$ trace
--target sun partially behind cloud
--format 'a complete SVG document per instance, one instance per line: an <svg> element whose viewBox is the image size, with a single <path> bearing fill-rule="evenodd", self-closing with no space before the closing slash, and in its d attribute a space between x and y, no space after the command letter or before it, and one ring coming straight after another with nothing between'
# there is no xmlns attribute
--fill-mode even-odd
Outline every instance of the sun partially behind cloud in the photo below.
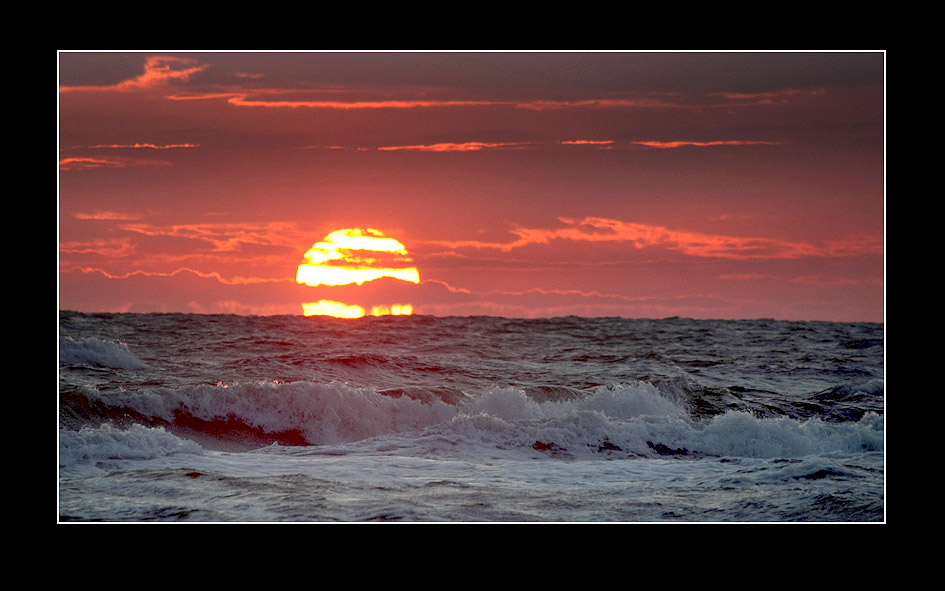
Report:
<svg viewBox="0 0 945 591"><path fill-rule="evenodd" d="M415 284L420 282L419 271L415 266L405 265L411 261L403 244L375 229L350 228L333 231L322 241L315 243L303 256L303 262L299 264L296 277L297 283L314 287L321 286L341 286L355 284L359 286L367 282L387 277ZM314 303L303 303L304 315L326 315L351 318L366 315L362 307L329 300L321 300ZM393 304L377 304L371 307L373 315L412 315L412 304Z"/></svg>

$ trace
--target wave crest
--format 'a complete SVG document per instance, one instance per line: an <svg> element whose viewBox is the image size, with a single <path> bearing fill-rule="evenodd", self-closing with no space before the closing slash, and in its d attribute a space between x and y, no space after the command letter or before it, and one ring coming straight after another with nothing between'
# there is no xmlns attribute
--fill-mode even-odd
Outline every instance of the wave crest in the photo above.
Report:
<svg viewBox="0 0 945 591"><path fill-rule="evenodd" d="M81 364L96 367L133 370L146 368L145 364L131 353L126 344L118 342L114 342L92 337L76 340L71 337L59 337L59 362L69 364Z"/></svg>

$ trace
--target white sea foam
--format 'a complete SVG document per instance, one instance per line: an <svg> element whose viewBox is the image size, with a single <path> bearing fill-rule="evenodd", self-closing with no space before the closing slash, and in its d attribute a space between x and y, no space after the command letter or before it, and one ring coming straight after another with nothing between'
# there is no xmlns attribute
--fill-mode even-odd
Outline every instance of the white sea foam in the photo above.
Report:
<svg viewBox="0 0 945 591"><path fill-rule="evenodd" d="M203 454L204 450L195 442L177 437L161 428L151 428L136 424L124 429L105 424L97 428L85 427L77 431L59 429L59 465L61 470L68 474L85 471L98 471L97 465L101 462L124 460L146 460L178 454Z"/></svg>
<svg viewBox="0 0 945 591"><path fill-rule="evenodd" d="M353 441L384 434L415 430L448 420L457 412L456 407L442 402L425 403L406 397L397 398L380 394L372 390L352 387L341 383L319 384L309 382L279 383L274 381L248 384L197 386L180 389L151 389L122 395L121 404L147 416L154 417L173 423L178 420L180 412L202 421L235 420L268 433L295 431L301 432L307 443L316 445ZM104 400L108 396L89 393Z"/></svg>
<svg viewBox="0 0 945 591"><path fill-rule="evenodd" d="M375 391L339 383L319 384L308 382L282 383L267 382L237 385L197 386L178 390L154 389L122 394L122 404L142 414L173 423L183 414L202 421L236 421L267 433L299 432L311 446L349 443L388 435L407 434L419 438L421 448L438 436L473 447L480 454L482 447L519 450L530 457L542 452L573 457L611 457L615 453L640 456L677 455L766 458L795 457L837 451L882 451L884 443L883 420L872 412L859 422L828 423L819 419L760 418L744 412L731 412L701 421L694 421L682 406L664 397L656 387L644 382L599 388L584 397L557 401L537 401L518 388L497 388L470 398L458 405L382 395ZM108 396L91 392L89 396L104 399ZM451 444L452 451L462 450Z"/></svg>
<svg viewBox="0 0 945 591"><path fill-rule="evenodd" d="M764 458L797 458L809 455L836 452L861 452L882 451L884 447L884 426L881 417L873 413L867 414L861 421L840 423L826 422L820 419L798 420L785 417L771 418L757 418L747 413L730 412L708 421L703 428L695 429L673 443L701 450L712 455Z"/></svg>
<svg viewBox="0 0 945 591"><path fill-rule="evenodd" d="M76 340L71 337L59 337L59 363L76 364L82 364L107 368L135 370L145 368L145 364L131 353L126 344L109 341L94 337L83 338Z"/></svg>
<svg viewBox="0 0 945 591"><path fill-rule="evenodd" d="M861 421L834 423L818 419L760 418L744 412L731 412L703 421L693 421L683 409L665 398L650 384L641 383L610 388L599 388L586 398L554 402L537 402L518 389L504 387L474 398L449 420L424 429L427 438L417 441L443 453L463 453L463 445L470 453L481 454L490 449L504 457L510 452L531 456L611 459L616 458L672 456L684 457L798 458L814 454L882 451L884 446L883 418L871 412ZM440 446L438 441L450 441L450 446Z"/></svg>

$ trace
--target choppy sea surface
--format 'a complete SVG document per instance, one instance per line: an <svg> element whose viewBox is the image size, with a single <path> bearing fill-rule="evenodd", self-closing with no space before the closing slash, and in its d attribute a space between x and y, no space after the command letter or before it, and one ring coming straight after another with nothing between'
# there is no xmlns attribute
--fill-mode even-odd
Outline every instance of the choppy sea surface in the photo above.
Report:
<svg viewBox="0 0 945 591"><path fill-rule="evenodd" d="M59 312L58 383L58 513L60 521L154 522L881 522L885 521L884 325L871 323L592 318L569 317L534 320L481 317L388 316L345 320L326 317L165 314L92 314Z"/></svg>

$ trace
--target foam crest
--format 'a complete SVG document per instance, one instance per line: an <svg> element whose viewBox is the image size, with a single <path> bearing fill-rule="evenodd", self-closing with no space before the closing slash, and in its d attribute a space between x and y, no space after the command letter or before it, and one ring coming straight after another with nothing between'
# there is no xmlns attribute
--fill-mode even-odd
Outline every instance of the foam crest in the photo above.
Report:
<svg viewBox="0 0 945 591"><path fill-rule="evenodd" d="M623 419L649 415L683 417L687 414L683 408L663 396L656 387L648 383L637 383L598 387L587 395L579 398L562 399L555 401L539 401L526 395L523 390L515 388L502 388L493 390L473 400L465 409L470 413L483 413L509 420L542 419L568 416L581 411L595 411L612 418Z"/></svg>
<svg viewBox="0 0 945 591"><path fill-rule="evenodd" d="M311 382L263 382L237 385L198 386L178 390L158 389L123 395L122 404L144 415L158 418L172 424L185 424L190 427L209 431L212 435L226 437L237 429L254 429L260 434L292 434L296 444L316 445L354 441L378 435L415 430L450 419L457 412L455 407L440 401L427 403L407 397L385 396L373 390L352 387L341 383L319 384Z"/></svg>
<svg viewBox="0 0 945 591"><path fill-rule="evenodd" d="M147 460L179 454L202 454L204 449L194 442L180 438L159 427L151 428L136 424L131 425L127 430L105 424L99 427L85 427L77 431L59 429L59 468L72 469L90 468L103 461L130 460Z"/></svg>
<svg viewBox="0 0 945 591"><path fill-rule="evenodd" d="M59 363L76 364L82 364L99 367L134 370L146 367L144 363L132 354L124 343L118 343L93 337L83 338L76 340L71 337L59 337Z"/></svg>
<svg viewBox="0 0 945 591"><path fill-rule="evenodd" d="M554 457L591 458L673 457L680 458L728 457L749 458L800 458L816 454L880 452L884 445L883 421L881 416L869 412L861 421L829 422L818 419L802 420L785 417L761 418L745 412L733 411L702 421L693 420L682 408L660 395L657 389L647 383L609 388L599 388L584 399L556 402L535 402L516 389L500 389L483 396L465 408L465 412L435 430L445 437L463 441L472 446L525 450L531 455L537 452Z"/></svg>
<svg viewBox="0 0 945 591"><path fill-rule="evenodd" d="M882 417L870 412L861 421L837 423L813 419L801 421L785 417L760 419L743 412L730 412L715 418L679 439L677 443L715 455L760 458L798 458L814 454L835 453L855 453L884 450L884 427Z"/></svg>
<svg viewBox="0 0 945 591"><path fill-rule="evenodd" d="M552 401L537 401L527 396L522 390L511 388L496 389L472 400L451 422L435 429L448 438L462 441L477 448L490 447L497 449L526 451L529 455L547 453L556 457L601 457L602 452L608 457L629 457L648 456L653 453L650 444L655 436L662 436L668 433L685 433L693 427L684 409L664 397L651 384L639 383L598 388L581 398Z"/></svg>

